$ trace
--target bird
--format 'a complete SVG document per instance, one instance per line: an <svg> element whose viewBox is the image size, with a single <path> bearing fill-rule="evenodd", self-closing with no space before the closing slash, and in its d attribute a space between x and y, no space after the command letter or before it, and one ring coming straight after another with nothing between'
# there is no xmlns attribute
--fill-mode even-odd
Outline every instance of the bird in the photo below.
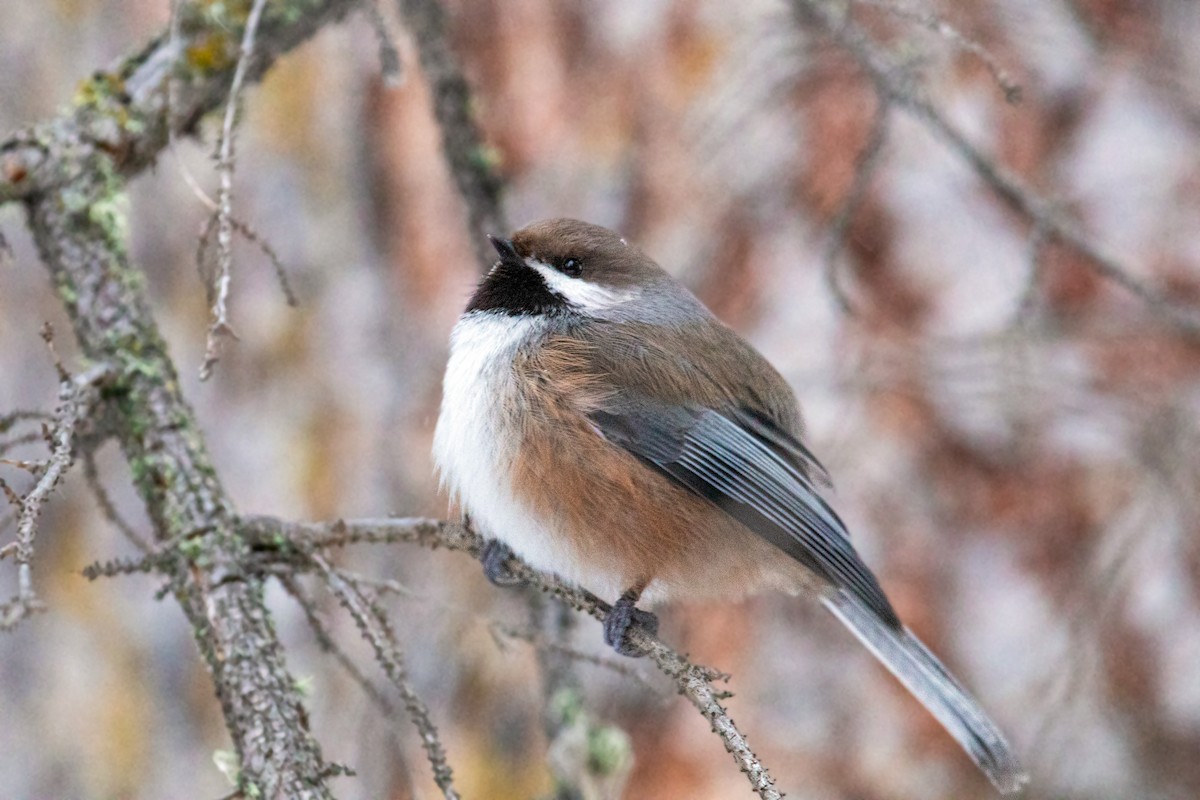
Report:
<svg viewBox="0 0 1200 800"><path fill-rule="evenodd" d="M497 584L514 582L504 567L511 555L614 602L604 624L604 641L625 656L643 655L628 638L634 626L656 634L658 621L649 608L666 600L709 598L731 600L769 589L815 598L852 631L947 730L1001 793L1018 793L1028 778L1003 734L960 683L902 622L875 576L853 548L846 526L823 495L830 477L805 443L800 408L791 387L769 362L640 249L608 228L573 219L547 219L527 225L508 237L488 236L498 255L453 328L432 452L442 485L484 539L483 570Z"/></svg>

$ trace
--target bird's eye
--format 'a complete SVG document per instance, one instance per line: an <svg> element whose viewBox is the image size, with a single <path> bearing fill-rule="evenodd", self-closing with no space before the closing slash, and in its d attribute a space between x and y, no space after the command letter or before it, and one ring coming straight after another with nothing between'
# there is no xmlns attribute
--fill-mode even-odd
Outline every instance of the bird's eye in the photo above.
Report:
<svg viewBox="0 0 1200 800"><path fill-rule="evenodd" d="M575 258L566 258L561 265L561 271L565 274L572 277L577 277L581 275L582 271L582 264L580 260Z"/></svg>

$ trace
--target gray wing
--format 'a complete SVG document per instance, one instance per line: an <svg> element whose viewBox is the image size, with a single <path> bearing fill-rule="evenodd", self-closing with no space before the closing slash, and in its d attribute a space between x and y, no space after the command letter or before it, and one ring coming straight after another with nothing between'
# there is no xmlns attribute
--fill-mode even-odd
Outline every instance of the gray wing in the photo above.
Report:
<svg viewBox="0 0 1200 800"><path fill-rule="evenodd" d="M853 549L843 522L818 493L813 479L823 480L826 473L806 447L758 413L740 410L723 413L710 409L693 409L656 403L625 401L614 407L591 412L591 419L605 437L673 481L709 501L831 583L857 597L889 626L900 628L899 620L877 581Z"/></svg>

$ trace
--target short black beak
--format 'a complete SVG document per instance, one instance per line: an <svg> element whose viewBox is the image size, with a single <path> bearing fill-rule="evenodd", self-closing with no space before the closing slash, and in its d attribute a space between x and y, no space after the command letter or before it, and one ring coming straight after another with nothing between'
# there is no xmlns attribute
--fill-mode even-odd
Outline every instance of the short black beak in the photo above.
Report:
<svg viewBox="0 0 1200 800"><path fill-rule="evenodd" d="M489 234L487 237L500 256L501 261L506 263L523 264L523 260L515 248L511 240Z"/></svg>

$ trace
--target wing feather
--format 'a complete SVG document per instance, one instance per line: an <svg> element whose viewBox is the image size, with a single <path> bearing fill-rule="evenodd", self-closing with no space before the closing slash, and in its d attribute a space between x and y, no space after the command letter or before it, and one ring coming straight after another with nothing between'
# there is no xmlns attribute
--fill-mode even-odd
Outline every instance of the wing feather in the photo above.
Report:
<svg viewBox="0 0 1200 800"><path fill-rule="evenodd" d="M860 599L888 625L899 628L900 622L873 574L860 559L849 540L844 523L819 494L814 481L825 476L823 468L803 445L753 412L722 413L711 409L691 409L651 402L624 401L613 408L592 411L591 419L604 436L679 484L711 502L833 584Z"/></svg>

